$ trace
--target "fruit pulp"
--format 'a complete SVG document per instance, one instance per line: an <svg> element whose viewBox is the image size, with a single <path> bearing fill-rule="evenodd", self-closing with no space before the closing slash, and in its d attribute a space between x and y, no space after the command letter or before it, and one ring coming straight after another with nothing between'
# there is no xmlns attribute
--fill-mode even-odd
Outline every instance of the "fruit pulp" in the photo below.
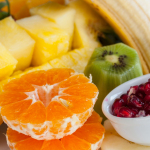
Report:
<svg viewBox="0 0 150 150"><path fill-rule="evenodd" d="M149 116L150 114L150 83L148 79L148 82L142 84L130 87L130 89L126 92L128 93L123 94L119 99L119 100L123 102L119 105L118 104L118 99L115 100L115 101L112 106L112 111L113 115L117 116L118 117L128 117L126 118L140 117Z"/></svg>
<svg viewBox="0 0 150 150"><path fill-rule="evenodd" d="M99 90L99 93L98 100L95 105L94 109L104 118L106 118L105 117L101 109L101 106L102 102L107 94L116 87L121 84L133 78L143 75L141 66L139 58L137 52L133 49L125 45L126 44L118 43L120 44L109 45L111 46L106 46L98 48L95 49L84 71L84 72L87 77L89 77L91 73L93 83L95 83Z"/></svg>

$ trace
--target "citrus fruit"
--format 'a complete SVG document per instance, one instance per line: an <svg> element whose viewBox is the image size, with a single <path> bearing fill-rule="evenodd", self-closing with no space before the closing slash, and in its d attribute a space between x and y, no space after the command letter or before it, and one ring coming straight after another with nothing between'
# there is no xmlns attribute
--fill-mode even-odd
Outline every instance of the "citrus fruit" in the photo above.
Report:
<svg viewBox="0 0 150 150"><path fill-rule="evenodd" d="M74 70L65 68L56 68L54 69L50 69L46 71L42 70L28 73L23 75L19 78L11 80L11 81L4 85L2 91L0 95L0 100L1 114L4 121L9 127L22 133L30 136L38 140L47 139L47 140L54 139L59 139L76 131L80 127L82 126L87 119L92 113L94 105L97 99L98 91L97 87L92 83L90 79L86 78L83 74L76 73Z"/></svg>
<svg viewBox="0 0 150 150"><path fill-rule="evenodd" d="M95 112L93 112L92 115L87 121L84 125L71 135L66 136L61 139L47 140L41 140L39 141L30 137L17 132L9 128L8 127L7 134L7 142L10 148L10 149L15 150L27 150L25 149L32 150L61 150L98 150L100 147L103 140L105 130L103 126L101 124L101 119L99 115Z"/></svg>

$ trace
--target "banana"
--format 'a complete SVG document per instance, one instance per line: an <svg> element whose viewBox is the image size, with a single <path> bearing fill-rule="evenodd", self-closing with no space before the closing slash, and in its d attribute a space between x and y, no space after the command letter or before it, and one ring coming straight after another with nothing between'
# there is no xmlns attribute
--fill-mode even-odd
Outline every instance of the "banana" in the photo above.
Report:
<svg viewBox="0 0 150 150"><path fill-rule="evenodd" d="M143 71L144 75L150 72L150 62L149 64L150 52L149 48L150 46L150 18L150 14L149 9L150 5L150 1L146 0L84 0L87 2L97 10L100 14L111 26L119 36L122 40L125 43L137 50L138 53L141 61Z"/></svg>
<svg viewBox="0 0 150 150"><path fill-rule="evenodd" d="M150 150L150 147L148 146L144 146L136 144L126 140L119 135L112 126L109 120L107 120L104 122L104 126L106 131L105 135L101 148L101 150Z"/></svg>

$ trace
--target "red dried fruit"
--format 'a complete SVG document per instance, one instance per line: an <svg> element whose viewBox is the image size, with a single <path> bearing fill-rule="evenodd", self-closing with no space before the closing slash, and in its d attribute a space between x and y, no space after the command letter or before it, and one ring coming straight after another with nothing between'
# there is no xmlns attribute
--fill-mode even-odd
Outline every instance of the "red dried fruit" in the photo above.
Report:
<svg viewBox="0 0 150 150"><path fill-rule="evenodd" d="M112 111L114 115L117 115L120 107L127 105L126 104L123 99L119 98L117 99L116 99L112 106Z"/></svg>
<svg viewBox="0 0 150 150"><path fill-rule="evenodd" d="M150 94L150 82L147 82L144 87L145 94Z"/></svg>
<svg viewBox="0 0 150 150"><path fill-rule="evenodd" d="M132 94L128 99L128 103L127 101L128 106L134 107L137 108L142 108L143 107L143 103L136 95Z"/></svg>
<svg viewBox="0 0 150 150"><path fill-rule="evenodd" d="M121 107L119 110L118 115L116 116L120 117L124 117L128 118L135 117L136 116L136 112L127 107Z"/></svg>

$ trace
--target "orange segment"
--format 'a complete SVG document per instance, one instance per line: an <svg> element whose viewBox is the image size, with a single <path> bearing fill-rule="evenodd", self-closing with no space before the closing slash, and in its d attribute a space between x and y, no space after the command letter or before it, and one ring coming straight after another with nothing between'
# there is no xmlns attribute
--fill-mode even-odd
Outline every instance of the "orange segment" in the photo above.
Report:
<svg viewBox="0 0 150 150"><path fill-rule="evenodd" d="M48 141L44 141L44 143L41 150L65 150L60 140L52 140Z"/></svg>
<svg viewBox="0 0 150 150"><path fill-rule="evenodd" d="M30 8L35 7L39 5L41 5L49 1L53 1L57 2L61 4L64 4L65 2L65 0L41 0L43 1L39 0L27 0L28 7Z"/></svg>
<svg viewBox="0 0 150 150"><path fill-rule="evenodd" d="M74 114L70 111L68 110L70 109L68 109L64 106L58 102L56 101L52 101L46 109L47 111L47 120L50 121L61 120L72 116Z"/></svg>
<svg viewBox="0 0 150 150"><path fill-rule="evenodd" d="M83 83L85 84L80 84L74 85L70 87L69 87L62 92L70 95L85 97L88 98L93 98L98 94L98 90L96 86L94 84L90 83Z"/></svg>
<svg viewBox="0 0 150 150"><path fill-rule="evenodd" d="M24 80L25 80L31 84L41 86L46 84L46 71L40 70L42 71L38 71L32 72L22 76L21 78Z"/></svg>
<svg viewBox="0 0 150 150"><path fill-rule="evenodd" d="M61 140L66 150L90 150L91 148L91 144L87 142L86 141L79 138L73 135L68 135L70 136L67 136L63 138L61 139L63 140Z"/></svg>
<svg viewBox="0 0 150 150"><path fill-rule="evenodd" d="M102 139L103 136L105 131L104 127L99 123L95 123L91 124L86 124L80 128L74 133L72 134L74 135L81 139L83 139L88 142L94 144L98 141L100 140L98 139ZM90 135L89 133L90 131Z"/></svg>
<svg viewBox="0 0 150 150"><path fill-rule="evenodd" d="M98 93L97 87L93 84L89 82L92 82L83 74L74 72L74 70L66 68L54 68L49 70L43 71L35 71L29 73L25 75L20 76L20 78L13 79L3 87L3 90L0 94L0 101L1 113L4 120L8 125L8 126L17 131L24 134L29 135L33 138L39 140L45 140L60 139L65 136L70 135L83 125L88 118L92 113L93 109Z"/></svg>
<svg viewBox="0 0 150 150"><path fill-rule="evenodd" d="M93 110L92 116L89 117L85 123L85 124L96 123L101 123L102 121L102 119L99 115L99 114L94 111Z"/></svg>
<svg viewBox="0 0 150 150"><path fill-rule="evenodd" d="M28 109L19 119L20 122L23 123L39 124L44 123L46 120L46 110L44 106L41 101L39 101L31 105Z"/></svg>
<svg viewBox="0 0 150 150"><path fill-rule="evenodd" d="M22 101L21 101L11 104L4 106L1 108L1 114L4 118L4 115L7 119L8 120L15 120L17 119L28 109L32 102L32 100L24 100Z"/></svg>
<svg viewBox="0 0 150 150"><path fill-rule="evenodd" d="M90 81L89 79L82 74L77 74L79 75L75 75L70 77L64 81L59 84L60 87L63 88L71 86L77 84L86 83Z"/></svg>
<svg viewBox="0 0 150 150"><path fill-rule="evenodd" d="M29 83L21 79L15 79L13 80L12 80L5 85L4 84L3 90L7 91L11 91L24 92L34 91L35 90L33 86Z"/></svg>
<svg viewBox="0 0 150 150"><path fill-rule="evenodd" d="M26 4L26 1L28 0L8 0L10 4L10 14L16 19L20 19L18 17L18 13L20 13L22 9ZM24 13L20 16L25 17L29 16L29 12L28 15L23 15L28 13L26 11L30 12L28 11L30 10L25 10L21 13ZM5 6L3 10L7 12L8 10L9 9ZM0 0L0 2L3 1L5 2L5 0Z"/></svg>
<svg viewBox="0 0 150 150"><path fill-rule="evenodd" d="M47 84L53 85L52 84L58 83L70 77L74 72L74 70L66 68L53 68L55 69L48 70L47 73Z"/></svg>
<svg viewBox="0 0 150 150"><path fill-rule="evenodd" d="M72 96L60 96L59 98L62 103L64 103L65 106L72 112L78 114L78 113L82 113L89 109L93 106L92 100L90 99L85 98L87 97Z"/></svg>
<svg viewBox="0 0 150 150"><path fill-rule="evenodd" d="M0 94L0 98L1 102L0 100L0 106L2 106L13 103L26 99L28 97L25 93L21 92L17 92L13 91L11 93L7 91L4 92Z"/></svg>
<svg viewBox="0 0 150 150"><path fill-rule="evenodd" d="M41 141L29 138L29 137L12 130L8 128L7 135L8 139L7 137L8 143L10 148L14 150L25 150L24 147L28 150L28 149L35 150L98 150L100 147L103 140L104 132L105 131L103 126L102 126L99 121L97 124L97 120L93 121L93 123L89 124L85 124L75 132L72 135L66 136L60 139L48 140ZM93 115L95 116L95 114L94 112L90 118L94 118ZM100 115L99 117L98 121L100 119ZM33 146L37 145L36 146L36 147ZM42 144L42 148L41 146Z"/></svg>
<svg viewBox="0 0 150 150"><path fill-rule="evenodd" d="M25 135L16 131L11 129L12 128L8 128L7 131L7 136L10 143L16 143L20 141L24 140L28 138L30 138L30 136Z"/></svg>
<svg viewBox="0 0 150 150"><path fill-rule="evenodd" d="M18 150L41 150L41 148L43 144L44 141L42 140L39 141L35 139L29 138L27 139L19 142L15 145L15 149Z"/></svg>

